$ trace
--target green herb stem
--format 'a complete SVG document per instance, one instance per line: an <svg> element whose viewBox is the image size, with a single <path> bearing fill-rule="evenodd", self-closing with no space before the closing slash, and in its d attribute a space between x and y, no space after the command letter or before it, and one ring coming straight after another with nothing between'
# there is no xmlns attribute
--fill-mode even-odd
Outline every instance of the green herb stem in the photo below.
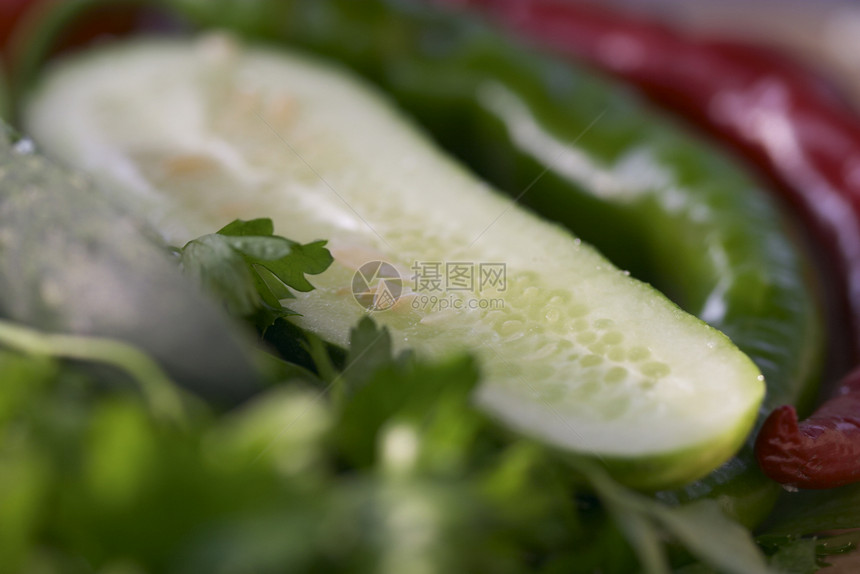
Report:
<svg viewBox="0 0 860 574"><path fill-rule="evenodd" d="M174 384L148 355L133 346L117 340L104 338L41 332L6 320L0 320L0 344L21 352L36 355L101 363L115 367L130 375L138 384L153 414L157 417L184 425L186 418L185 407L180 393Z"/></svg>

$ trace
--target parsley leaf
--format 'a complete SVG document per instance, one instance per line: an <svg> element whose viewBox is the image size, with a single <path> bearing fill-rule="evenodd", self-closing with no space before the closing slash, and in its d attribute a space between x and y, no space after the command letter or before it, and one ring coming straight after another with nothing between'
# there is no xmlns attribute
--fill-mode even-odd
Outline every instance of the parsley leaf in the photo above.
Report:
<svg viewBox="0 0 860 574"><path fill-rule="evenodd" d="M334 260L322 241L301 244L274 234L273 222L267 217L248 221L235 220L215 233L192 240L178 251L182 268L208 291L224 302L229 312L250 321L263 333L279 318L297 314L281 304L281 300L295 297L289 289L307 293L314 288L304 275L316 275L326 270Z"/></svg>
<svg viewBox="0 0 860 574"><path fill-rule="evenodd" d="M346 392L354 392L368 381L377 371L386 366L404 367L412 357L411 351L403 351L398 356L394 356L391 336L387 329L377 327L375 323L370 317L366 316L360 320L356 326L351 329L349 349L345 359L345 368L343 374L346 379Z"/></svg>
<svg viewBox="0 0 860 574"><path fill-rule="evenodd" d="M817 540L810 538L799 538L786 543L780 546L774 554L769 558L769 564L775 569L782 574L813 574L820 569L816 554Z"/></svg>

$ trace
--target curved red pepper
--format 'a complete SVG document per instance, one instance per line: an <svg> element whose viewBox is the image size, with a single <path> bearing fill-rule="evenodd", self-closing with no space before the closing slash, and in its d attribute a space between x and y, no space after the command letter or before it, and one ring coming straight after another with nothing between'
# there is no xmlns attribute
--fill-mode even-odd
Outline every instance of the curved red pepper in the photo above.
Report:
<svg viewBox="0 0 860 574"><path fill-rule="evenodd" d="M831 262L844 278L841 297L848 308L854 358L860 350L860 120L818 80L775 55L755 48L686 38L659 25L581 5L550 0L444 0L481 7L506 24L540 44L611 72L635 84L655 101L678 112L754 160L770 176L784 196L794 204L830 250ZM829 488L860 480L860 368L843 380L836 397L827 402L807 420L799 424L794 406L777 408L765 422L756 441L757 458L765 473L778 482L805 488Z"/></svg>
<svg viewBox="0 0 860 574"><path fill-rule="evenodd" d="M836 269L844 280L839 288L837 317L851 317L849 352L860 361L860 119L815 76L770 52L750 46L713 42L685 37L660 25L597 8L559 0L441 0L448 3L480 7L514 31L543 46L612 73L636 85L654 101L684 116L754 161L776 183L775 187L793 204L830 253L817 255L821 262Z"/></svg>
<svg viewBox="0 0 860 574"><path fill-rule="evenodd" d="M772 479L787 485L809 489L830 488L860 481L860 368L847 376L841 383L835 397L824 403L811 417L799 424L794 407L786 406L775 409L765 422L758 436L756 444L756 456L764 472Z"/></svg>
<svg viewBox="0 0 860 574"><path fill-rule="evenodd" d="M142 5L136 6L126 3L117 3L117 5L103 5L95 17L69 22L52 45L52 53L61 53L88 43L105 36L116 35L124 35L138 29L145 28L148 14ZM0 0L0 56L5 64L9 65L16 60L16 52L23 50L25 45L33 41L30 28L34 23L42 20L44 15L56 10L58 5L68 0Z"/></svg>
<svg viewBox="0 0 860 574"><path fill-rule="evenodd" d="M0 51L5 51L10 38L17 23L25 12L31 7L32 0L2 0L0 3Z"/></svg>

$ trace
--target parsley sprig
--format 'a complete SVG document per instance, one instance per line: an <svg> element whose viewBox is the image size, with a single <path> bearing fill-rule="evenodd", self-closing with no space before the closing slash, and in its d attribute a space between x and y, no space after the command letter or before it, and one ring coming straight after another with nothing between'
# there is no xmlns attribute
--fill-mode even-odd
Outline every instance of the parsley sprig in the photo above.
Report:
<svg viewBox="0 0 860 574"><path fill-rule="evenodd" d="M308 292L315 288L304 275L316 275L325 271L334 260L325 246L327 241L319 241L303 244L275 235L272 219L260 218L247 221L235 220L214 233L194 239L177 251L182 268L210 294L223 302L231 314L249 320L263 334L277 319L298 314L281 304L282 300L296 297L291 291Z"/></svg>

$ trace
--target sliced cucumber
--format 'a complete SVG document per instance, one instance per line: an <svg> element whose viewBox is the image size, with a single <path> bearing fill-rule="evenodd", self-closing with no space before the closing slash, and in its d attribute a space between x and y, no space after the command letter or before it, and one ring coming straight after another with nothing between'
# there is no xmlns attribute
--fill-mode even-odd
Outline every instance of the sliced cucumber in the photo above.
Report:
<svg viewBox="0 0 860 574"><path fill-rule="evenodd" d="M356 302L350 287L357 268L371 260L391 262L404 278L404 293L394 307L374 316L391 330L396 346L434 357L469 349L481 359L485 381L476 395L477 404L509 426L563 449L601 458L623 482L656 489L699 478L731 456L750 430L765 390L759 371L726 337L681 310L649 286L632 279L560 227L541 220L490 189L430 145L420 132L374 91L342 71L297 55L239 47L223 36L198 41L146 40L100 50L59 64L48 75L25 111L26 128L48 151L66 163L88 170L109 189L123 190L123 200L141 212L176 245L237 218L272 217L278 232L301 241L328 238L336 263L314 281L317 288L289 305L303 314L300 324L334 343L346 344L349 327L367 311ZM430 308L410 280L416 263L505 263L507 286L482 292L447 291L444 301L462 301L460 309Z"/></svg>

